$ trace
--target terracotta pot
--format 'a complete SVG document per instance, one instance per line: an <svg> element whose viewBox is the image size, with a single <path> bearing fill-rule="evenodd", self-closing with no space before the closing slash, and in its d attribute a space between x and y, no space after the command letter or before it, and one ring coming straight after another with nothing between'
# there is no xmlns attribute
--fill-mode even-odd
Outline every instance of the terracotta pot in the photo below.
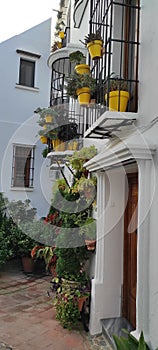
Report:
<svg viewBox="0 0 158 350"><path fill-rule="evenodd" d="M27 256L23 256L22 259L22 263L23 271L27 273L32 273L34 270L34 262L32 258Z"/></svg>
<svg viewBox="0 0 158 350"><path fill-rule="evenodd" d="M96 244L96 240L89 240L85 239L85 244L87 248L87 250L91 251L95 250Z"/></svg>
<svg viewBox="0 0 158 350"><path fill-rule="evenodd" d="M81 313L83 306L83 305L86 300L86 299L89 297L86 296L78 298L77 303L78 301L78 308Z"/></svg>

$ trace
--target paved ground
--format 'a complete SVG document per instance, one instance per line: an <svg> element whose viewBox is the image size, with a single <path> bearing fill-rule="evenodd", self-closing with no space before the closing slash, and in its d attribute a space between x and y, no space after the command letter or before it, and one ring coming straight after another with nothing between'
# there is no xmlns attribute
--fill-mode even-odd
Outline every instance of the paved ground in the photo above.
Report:
<svg viewBox="0 0 158 350"><path fill-rule="evenodd" d="M69 331L63 328L56 319L52 298L47 296L47 292L50 287L50 276L40 276L38 275L28 276L24 274L19 266L13 264L8 266L4 271L0 271L0 350L63 350L61 349L68 350L110 350L110 348L102 336L92 337L82 329L82 325L80 331Z"/></svg>

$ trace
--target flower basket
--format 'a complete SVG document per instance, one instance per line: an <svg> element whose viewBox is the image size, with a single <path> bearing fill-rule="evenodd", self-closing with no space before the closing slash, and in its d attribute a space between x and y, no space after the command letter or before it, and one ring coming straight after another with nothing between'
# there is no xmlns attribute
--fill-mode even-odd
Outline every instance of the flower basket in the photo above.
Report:
<svg viewBox="0 0 158 350"><path fill-rule="evenodd" d="M84 106L89 104L91 96L90 93L90 88L86 87L82 87L84 88L77 89L76 93L77 93L79 104Z"/></svg>
<svg viewBox="0 0 158 350"><path fill-rule="evenodd" d="M109 94L109 110L114 111L118 111L125 112L127 107L128 99L129 101L129 96L130 96L128 91L117 90L115 91L110 91ZM108 94L105 94L105 102L108 98Z"/></svg>
<svg viewBox="0 0 158 350"><path fill-rule="evenodd" d="M92 41L88 43L87 44L87 48L89 52L92 59L93 60L100 59L102 56L103 41L101 40L96 40Z"/></svg>
<svg viewBox="0 0 158 350"><path fill-rule="evenodd" d="M90 74L90 66L86 64L79 64L75 66L75 69L76 73L81 74Z"/></svg>

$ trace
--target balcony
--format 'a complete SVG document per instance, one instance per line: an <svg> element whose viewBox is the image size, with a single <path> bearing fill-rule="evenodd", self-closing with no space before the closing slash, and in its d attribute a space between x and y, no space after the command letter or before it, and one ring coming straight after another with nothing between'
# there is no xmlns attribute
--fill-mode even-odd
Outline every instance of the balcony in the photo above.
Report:
<svg viewBox="0 0 158 350"><path fill-rule="evenodd" d="M52 53L49 58L48 65L52 70L50 100L50 106L58 108L62 105L66 109L70 119L74 119L78 126L77 138L90 137L97 138L99 128L99 138L109 137L115 133L115 125L117 132L120 128L129 127L134 122L137 117L138 99L138 65L139 43L139 17L140 7L139 0L120 0L116 1L110 0L91 0L89 27L89 33L94 33L99 32L103 42L103 48L101 58L92 59L90 55L87 57L90 68L90 73L95 80L96 89L93 93L89 102L86 106L80 105L78 101L68 96L65 87L66 79L74 70L74 66L69 59L69 54L73 51L79 50L87 55L88 50L81 46L72 45L67 41L65 35L65 47ZM121 94L122 86L126 86L129 96L125 110L122 110ZM110 102L111 89L115 90L114 86L117 83L118 91L118 100L112 108ZM106 123L106 132L103 132L103 127Z"/></svg>

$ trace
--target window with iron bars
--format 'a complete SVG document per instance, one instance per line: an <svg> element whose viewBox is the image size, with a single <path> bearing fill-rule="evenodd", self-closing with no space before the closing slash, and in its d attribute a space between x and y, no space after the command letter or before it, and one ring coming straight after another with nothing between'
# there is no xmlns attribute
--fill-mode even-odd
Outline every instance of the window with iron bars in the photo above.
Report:
<svg viewBox="0 0 158 350"><path fill-rule="evenodd" d="M132 112L137 112L138 104L138 65L139 43L139 28L140 6L140 0L120 0L116 1L110 0L91 0L90 21L90 33L96 33L96 31L100 31L104 46L102 59L92 61L89 56L89 62L91 66L92 75L96 78L96 91L95 98L97 104L105 104L105 83L108 88L108 97L109 99L110 83L114 78L113 71L120 81L123 79L127 84L130 97L128 104L127 111ZM108 108L109 103L107 99L106 104Z"/></svg>
<svg viewBox="0 0 158 350"><path fill-rule="evenodd" d="M13 145L13 156L12 171L12 175L11 186L14 187L20 187L31 188L33 187L34 173L34 147L30 146L20 145Z"/></svg>

